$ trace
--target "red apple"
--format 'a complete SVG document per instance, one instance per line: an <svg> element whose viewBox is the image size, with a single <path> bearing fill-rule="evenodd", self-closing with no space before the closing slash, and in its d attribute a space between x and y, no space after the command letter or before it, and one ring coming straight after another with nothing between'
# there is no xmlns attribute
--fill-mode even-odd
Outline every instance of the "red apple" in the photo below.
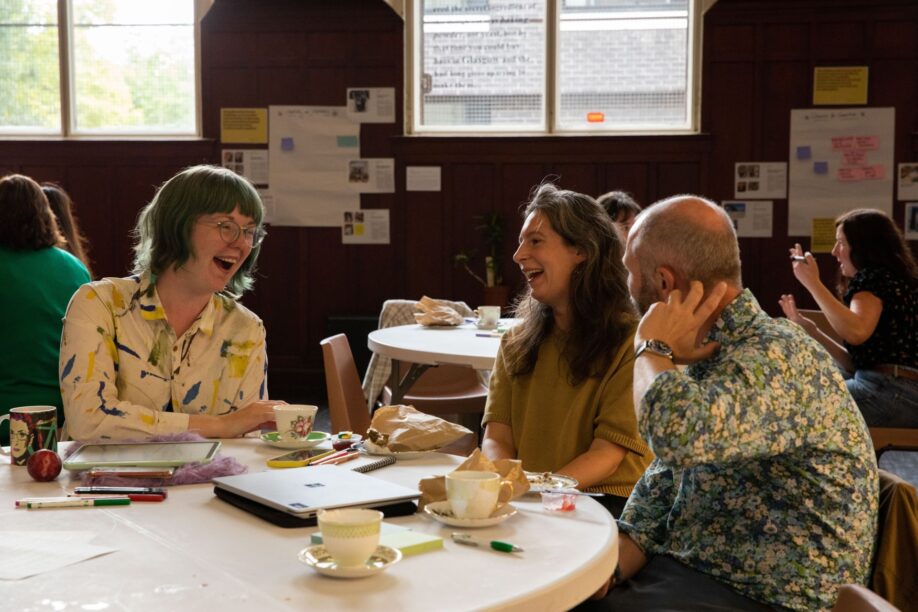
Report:
<svg viewBox="0 0 918 612"><path fill-rule="evenodd" d="M61 459L57 453L48 449L41 449L32 454L27 463L27 469L30 476L35 480L41 482L45 482L53 480L60 474L62 467L62 463Z"/></svg>

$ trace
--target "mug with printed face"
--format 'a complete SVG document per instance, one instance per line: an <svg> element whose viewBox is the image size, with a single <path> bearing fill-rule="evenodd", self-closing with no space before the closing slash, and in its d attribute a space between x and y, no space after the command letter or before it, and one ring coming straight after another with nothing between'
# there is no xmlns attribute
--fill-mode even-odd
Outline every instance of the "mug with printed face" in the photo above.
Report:
<svg viewBox="0 0 918 612"><path fill-rule="evenodd" d="M476 325L481 329L496 329L500 316L501 311L500 306L479 306L476 311L478 318Z"/></svg>
<svg viewBox="0 0 918 612"><path fill-rule="evenodd" d="M285 404L273 406L277 430L280 439L295 440L305 439L312 430L318 406L306 405Z"/></svg>
<svg viewBox="0 0 918 612"><path fill-rule="evenodd" d="M57 412L55 406L25 406L11 408L9 414L0 416L0 422L9 418L10 424L10 451L0 450L4 454L10 454L12 465L25 466L32 454L42 449L48 449L56 452L58 448L57 441Z"/></svg>

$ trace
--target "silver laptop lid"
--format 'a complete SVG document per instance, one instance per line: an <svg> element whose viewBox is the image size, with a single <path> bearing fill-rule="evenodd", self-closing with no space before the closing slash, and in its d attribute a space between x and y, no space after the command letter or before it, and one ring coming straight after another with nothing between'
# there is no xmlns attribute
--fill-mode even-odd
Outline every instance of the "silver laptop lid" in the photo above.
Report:
<svg viewBox="0 0 918 612"><path fill-rule="evenodd" d="M311 517L320 509L356 507L383 506L419 498L419 490L403 486L337 466L314 466L298 468L273 470L262 472L214 478L215 486L276 509L301 517Z"/></svg>

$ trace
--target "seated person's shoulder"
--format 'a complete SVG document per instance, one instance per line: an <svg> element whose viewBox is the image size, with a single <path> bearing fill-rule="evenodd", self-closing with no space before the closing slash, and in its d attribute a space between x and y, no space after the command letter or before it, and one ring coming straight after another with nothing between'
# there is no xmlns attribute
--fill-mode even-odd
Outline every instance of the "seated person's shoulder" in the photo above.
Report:
<svg viewBox="0 0 918 612"><path fill-rule="evenodd" d="M215 305L224 312L227 320L232 321L238 324L244 324L255 325L261 327L263 323L259 316L238 301L228 296L221 294L215 294Z"/></svg>

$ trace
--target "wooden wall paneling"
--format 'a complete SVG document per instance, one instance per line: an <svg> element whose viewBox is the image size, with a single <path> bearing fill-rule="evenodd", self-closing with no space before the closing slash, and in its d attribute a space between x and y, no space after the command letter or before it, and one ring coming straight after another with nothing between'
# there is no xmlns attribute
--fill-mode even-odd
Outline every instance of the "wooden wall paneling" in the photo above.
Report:
<svg viewBox="0 0 918 612"><path fill-rule="evenodd" d="M648 163L644 162L622 163L611 162L603 165L603 175L597 195L616 190L624 191L631 194L641 207L645 207L652 203L650 196L650 187Z"/></svg>
<svg viewBox="0 0 918 612"><path fill-rule="evenodd" d="M768 23L763 25L761 29L764 46L762 59L769 62L794 61L810 56L810 26L806 23Z"/></svg>
<svg viewBox="0 0 918 612"><path fill-rule="evenodd" d="M93 273L96 278L123 274L121 270L105 268L117 259L117 245L121 240L116 238L116 232L120 232L123 228L116 228L111 218L110 212L113 206L113 174L112 169L101 164L68 169L60 182L73 201L72 210L89 242L89 256L93 269Z"/></svg>
<svg viewBox="0 0 918 612"><path fill-rule="evenodd" d="M831 22L824 22L818 21L813 24L813 31L811 41L812 57L816 65L831 65L837 62L864 61L866 54L866 23L862 20L853 19L849 21Z"/></svg>
<svg viewBox="0 0 918 612"><path fill-rule="evenodd" d="M665 195L664 196L688 193L693 194L703 194L702 183L700 176L700 163L688 162L662 162L657 165L657 175L658 179L657 192Z"/></svg>
<svg viewBox="0 0 918 612"><path fill-rule="evenodd" d="M483 279L485 275L484 258L488 253L478 228L482 215L502 211L498 201L500 191L495 181L497 170L493 164L457 163L452 165L450 186L445 213L443 248L438 251L432 248L450 280L453 287L443 287L450 293L441 297L465 300L473 309L482 301L483 287L461 267L454 266L452 259L456 253L464 252L472 258L468 266Z"/></svg>
<svg viewBox="0 0 918 612"><path fill-rule="evenodd" d="M511 289L511 298L525 288L525 282L517 264L511 259L518 245L518 239L523 223L522 213L528 203L533 189L542 182L548 173L545 165L540 163L505 163L498 165L498 197L497 208L504 215L506 236L502 253L502 272L504 281Z"/></svg>
<svg viewBox="0 0 918 612"><path fill-rule="evenodd" d="M914 61L918 54L918 21L914 20L910 21L900 19L891 20L879 19L873 23L874 30L870 40L870 55L874 58L890 59L894 58Z"/></svg>
<svg viewBox="0 0 918 612"><path fill-rule="evenodd" d="M754 99L756 76L756 64L747 62L714 62L707 67L706 88L707 93L703 129L713 135L715 139L711 156L711 180L712 193L708 194L715 198L732 197L734 164L740 161L755 161L757 152L752 148L755 117L752 110L756 108Z"/></svg>
<svg viewBox="0 0 918 612"><path fill-rule="evenodd" d="M712 27L709 21L704 34L704 50L703 61L708 62L735 61L754 61L756 51L755 42L756 38L755 25L746 23L717 24Z"/></svg>
<svg viewBox="0 0 918 612"><path fill-rule="evenodd" d="M424 293L433 297L448 297L451 288L447 282L446 272L448 268L446 241L444 234L446 214L445 209L451 194L452 182L450 172L444 167L442 178L442 192L405 192L404 211L401 238L404 244L404 295L393 295L392 298L419 299Z"/></svg>
<svg viewBox="0 0 918 612"><path fill-rule="evenodd" d="M305 93L312 90L313 86L309 77L309 71L300 66L260 66L255 69L256 78L252 84L257 93L257 98L260 102L254 106L261 107L291 105L299 104Z"/></svg>
<svg viewBox="0 0 918 612"><path fill-rule="evenodd" d="M560 187L595 197L599 194L600 187L599 170L601 166L594 161L582 163L557 163L550 166L550 172L560 177L556 180L556 185Z"/></svg>
<svg viewBox="0 0 918 612"><path fill-rule="evenodd" d="M229 67L213 67L205 70L202 76L203 114L202 124L205 137L216 139L220 139L220 108L235 108L262 107L267 105L261 103L258 99L256 85L258 81L257 71L253 68Z"/></svg>

